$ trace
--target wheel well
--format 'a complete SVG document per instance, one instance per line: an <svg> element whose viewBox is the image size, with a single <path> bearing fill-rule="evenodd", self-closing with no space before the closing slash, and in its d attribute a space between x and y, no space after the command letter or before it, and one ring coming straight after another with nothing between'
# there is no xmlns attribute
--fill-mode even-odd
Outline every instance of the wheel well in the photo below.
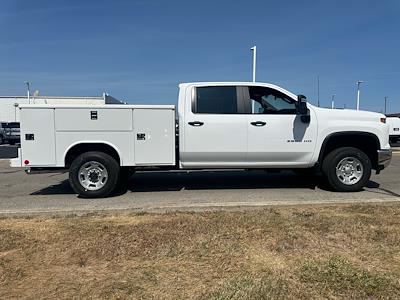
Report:
<svg viewBox="0 0 400 300"><path fill-rule="evenodd" d="M379 140L376 135L369 133L363 133L341 133L333 134L329 136L325 139L321 149L318 161L322 163L323 158L332 151L338 148L343 147L353 147L361 150L368 156L371 161L372 166L375 170L377 168L378 160L377 150L380 149L380 145Z"/></svg>
<svg viewBox="0 0 400 300"><path fill-rule="evenodd" d="M79 144L75 145L69 149L65 157L65 166L68 167L70 166L75 158L83 153L87 152L92 151L102 152L107 154L114 158L119 164L120 162L120 158L118 153L112 146L102 143L81 143L83 144Z"/></svg>

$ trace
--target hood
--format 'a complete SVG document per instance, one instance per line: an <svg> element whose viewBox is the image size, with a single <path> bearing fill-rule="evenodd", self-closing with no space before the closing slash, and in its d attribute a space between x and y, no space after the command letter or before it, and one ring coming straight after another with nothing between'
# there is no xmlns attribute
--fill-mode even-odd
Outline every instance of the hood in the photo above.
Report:
<svg viewBox="0 0 400 300"><path fill-rule="evenodd" d="M329 118L340 119L351 119L352 121L356 120L365 121L375 121L379 122L381 118L385 118L387 117L383 114L374 112L359 110L349 109L331 109L325 108L313 107L313 108L318 115L323 118L325 117Z"/></svg>

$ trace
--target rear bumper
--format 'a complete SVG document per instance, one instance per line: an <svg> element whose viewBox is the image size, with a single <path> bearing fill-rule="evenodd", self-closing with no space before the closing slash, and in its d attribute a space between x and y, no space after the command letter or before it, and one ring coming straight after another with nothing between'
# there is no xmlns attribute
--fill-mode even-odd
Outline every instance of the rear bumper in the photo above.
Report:
<svg viewBox="0 0 400 300"><path fill-rule="evenodd" d="M392 158L392 150L390 149L383 149L377 151L378 155L378 171L379 171L389 166L390 163Z"/></svg>
<svg viewBox="0 0 400 300"><path fill-rule="evenodd" d="M68 172L68 169L64 168L57 168L39 167L28 167L25 169L25 173L31 175L38 174L57 173L63 173Z"/></svg>
<svg viewBox="0 0 400 300"><path fill-rule="evenodd" d="M21 148L18 148L18 156L16 158L10 159L10 166L13 167L23 167L22 162L21 152Z"/></svg>

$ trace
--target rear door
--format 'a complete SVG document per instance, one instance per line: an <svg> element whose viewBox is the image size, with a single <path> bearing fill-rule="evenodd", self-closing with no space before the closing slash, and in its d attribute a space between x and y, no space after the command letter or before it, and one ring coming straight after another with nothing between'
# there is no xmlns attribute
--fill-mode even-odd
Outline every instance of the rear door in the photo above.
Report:
<svg viewBox="0 0 400 300"><path fill-rule="evenodd" d="M238 97L240 90L235 86L200 86L194 88L185 101L184 129L183 148L180 154L181 164L185 167L221 167L240 166L246 164L247 141L247 116L239 113L241 111L239 97Z"/></svg>
<svg viewBox="0 0 400 300"><path fill-rule="evenodd" d="M29 160L32 167L37 166L54 166L56 163L55 128L54 115L54 109L36 108L22 108L20 112L21 114L21 137L22 161Z"/></svg>

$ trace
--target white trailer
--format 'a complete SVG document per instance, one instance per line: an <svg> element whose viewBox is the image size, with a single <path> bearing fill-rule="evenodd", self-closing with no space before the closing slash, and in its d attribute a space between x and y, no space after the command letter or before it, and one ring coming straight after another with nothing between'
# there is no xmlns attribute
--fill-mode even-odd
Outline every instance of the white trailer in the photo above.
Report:
<svg viewBox="0 0 400 300"><path fill-rule="evenodd" d="M378 173L390 163L391 153L389 142L389 128L384 115L365 111L322 109L307 103L304 96L297 96L282 88L267 83L231 82L210 83L186 83L179 86L178 112L173 105L21 105L19 109L21 114L21 146L18 157L10 161L13 167L25 167L30 172L62 168L69 170L70 184L79 195L87 197L103 197L110 194L129 171L155 169L256 169L306 169L321 173L334 191L359 191L368 182L372 169Z"/></svg>

